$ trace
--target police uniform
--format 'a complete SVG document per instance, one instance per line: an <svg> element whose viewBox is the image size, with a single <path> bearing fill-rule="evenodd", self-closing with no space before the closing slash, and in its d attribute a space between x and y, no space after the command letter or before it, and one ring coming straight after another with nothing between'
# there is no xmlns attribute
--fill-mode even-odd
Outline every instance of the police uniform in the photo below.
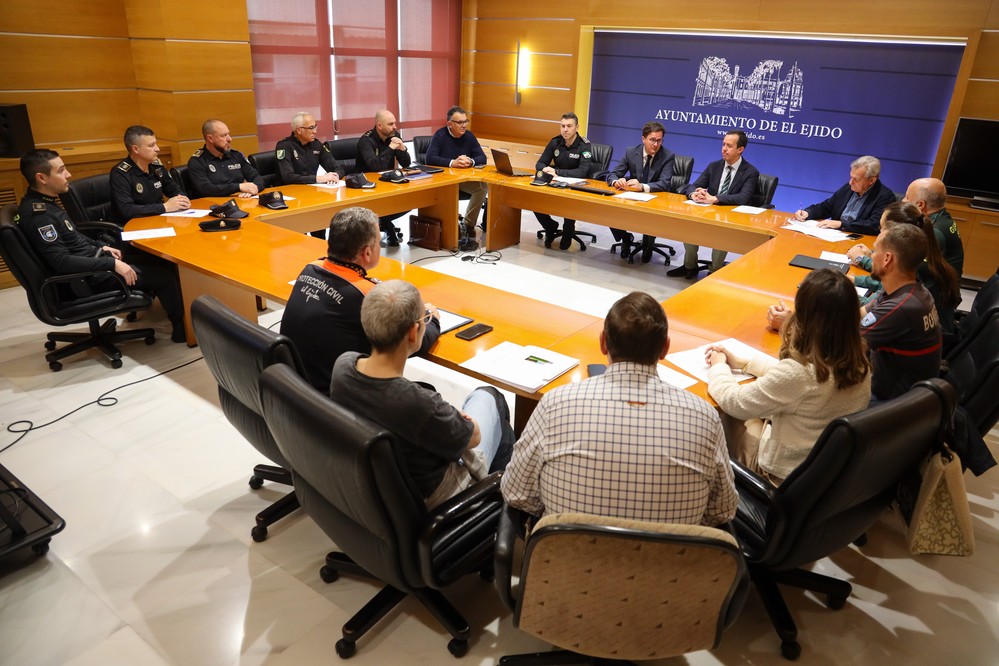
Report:
<svg viewBox="0 0 999 666"><path fill-rule="evenodd" d="M582 135L578 134L571 145L567 145L564 138L560 135L553 137L546 146L536 165L536 170L540 171L550 165L554 166L557 176L580 178L588 178L590 173L592 155L589 142ZM545 231L545 246L550 248L553 234L558 230L558 223L548 214L534 212ZM565 219L563 234L560 240L560 249L568 249L572 242L575 220Z"/></svg>
<svg viewBox="0 0 999 666"><path fill-rule="evenodd" d="M218 158L205 146L193 153L188 162L188 172L194 191L188 194L193 197L225 197L238 194L240 185L244 182L253 182L260 191L265 188L264 180L243 154L236 150L230 150Z"/></svg>
<svg viewBox="0 0 999 666"><path fill-rule="evenodd" d="M169 198L184 194L181 188L170 176L165 166L157 160L150 164L147 172L142 171L129 156L113 167L110 173L110 182L112 198L111 220L122 225L134 218L159 215L166 211L163 201L164 197Z"/></svg>
<svg viewBox="0 0 999 666"><path fill-rule="evenodd" d="M29 189L20 203L15 223L43 259L54 274L61 275L93 271L115 271L115 258L101 249L106 246L77 231L66 213L54 198ZM122 248L123 260L131 266L137 275L137 281L132 287L149 293L159 298L174 327L174 341L184 341L183 318L184 314L179 283L175 267L171 263L148 254L126 243ZM89 278L91 287L101 290L117 289L119 283L111 277Z"/></svg>
<svg viewBox="0 0 999 666"><path fill-rule="evenodd" d="M316 184L316 174L320 164L327 173L337 173L342 179L345 174L345 170L334 158L325 144L314 138L311 143L303 145L293 134L278 142L276 146L276 157L281 180L285 184Z"/></svg>
<svg viewBox="0 0 999 666"><path fill-rule="evenodd" d="M398 132L383 140L375 127L362 135L358 140L357 149L358 154L357 161L359 170L363 172L384 171L394 169L396 160L401 168L409 167L412 160L408 150L395 150L388 147L394 137L400 137Z"/></svg>

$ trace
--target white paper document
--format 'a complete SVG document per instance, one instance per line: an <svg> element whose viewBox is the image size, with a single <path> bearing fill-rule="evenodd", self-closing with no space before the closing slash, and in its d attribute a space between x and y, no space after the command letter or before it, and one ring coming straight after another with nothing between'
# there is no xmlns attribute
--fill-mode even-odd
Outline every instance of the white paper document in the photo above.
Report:
<svg viewBox="0 0 999 666"><path fill-rule="evenodd" d="M212 212L208 209L196 209L192 208L187 210L164 213L160 216L169 217L201 217L208 216Z"/></svg>
<svg viewBox="0 0 999 666"><path fill-rule="evenodd" d="M749 214L759 214L764 212L768 209L745 205L741 205L732 209L732 212L744 213Z"/></svg>
<svg viewBox="0 0 999 666"><path fill-rule="evenodd" d="M626 191L612 196L615 198L642 202L646 202L656 198L654 194L641 192Z"/></svg>
<svg viewBox="0 0 999 666"><path fill-rule="evenodd" d="M698 382L691 377L659 363L657 366L657 371L660 378L665 382L677 388L682 390L694 385Z"/></svg>
<svg viewBox="0 0 999 666"><path fill-rule="evenodd" d="M471 322L472 318L467 317L448 311L438 308L439 319L440 323L440 333L442 334Z"/></svg>
<svg viewBox="0 0 999 666"><path fill-rule="evenodd" d="M850 259L846 254L827 251L822 251L820 254L820 259L843 263L848 265L852 263Z"/></svg>
<svg viewBox="0 0 999 666"><path fill-rule="evenodd" d="M837 229L818 228L818 221L813 220L801 221L789 218L787 223L782 228L790 229L814 237L831 242L836 242L848 239L848 234Z"/></svg>
<svg viewBox="0 0 999 666"><path fill-rule="evenodd" d="M154 238L171 237L176 236L176 230L172 227L161 228L133 231L123 231L120 238L124 241L138 240Z"/></svg>
<svg viewBox="0 0 999 666"><path fill-rule="evenodd" d="M558 176L554 176L552 181L563 182L570 184L577 184L581 183L585 184L587 182L585 178L568 177Z"/></svg>
<svg viewBox="0 0 999 666"><path fill-rule="evenodd" d="M333 183L313 183L312 185L317 187L329 189L335 189L345 187L345 180L340 180Z"/></svg>
<svg viewBox="0 0 999 666"><path fill-rule="evenodd" d="M691 205L706 207L707 206L711 206L712 204L705 202L698 202L688 198L684 203Z"/></svg>
<svg viewBox="0 0 999 666"><path fill-rule="evenodd" d="M710 344L706 344L696 348L667 355L665 359L704 383L708 383L708 365L705 359L705 353ZM762 352L734 338L730 338L713 344L721 345L737 357L750 358ZM753 376L748 374L740 381L749 380Z"/></svg>
<svg viewBox="0 0 999 666"><path fill-rule="evenodd" d="M534 346L523 346L506 341L460 364L464 368L474 371L528 391L535 391L579 364L577 359Z"/></svg>

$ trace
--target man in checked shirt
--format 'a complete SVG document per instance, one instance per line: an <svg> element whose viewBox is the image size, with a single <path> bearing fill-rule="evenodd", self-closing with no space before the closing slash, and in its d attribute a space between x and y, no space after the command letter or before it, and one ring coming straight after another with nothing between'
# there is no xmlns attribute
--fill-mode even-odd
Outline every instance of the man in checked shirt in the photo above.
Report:
<svg viewBox="0 0 999 666"><path fill-rule="evenodd" d="M555 389L543 397L516 445L501 484L503 497L512 506L537 516L550 512L575 512L642 520L716 526L730 521L736 513L737 497L720 418L714 408L694 394L672 387L658 377L656 366L669 350L668 322L661 306L649 294L634 292L617 301L608 312L600 338L601 351L608 356L609 366L605 374Z"/></svg>

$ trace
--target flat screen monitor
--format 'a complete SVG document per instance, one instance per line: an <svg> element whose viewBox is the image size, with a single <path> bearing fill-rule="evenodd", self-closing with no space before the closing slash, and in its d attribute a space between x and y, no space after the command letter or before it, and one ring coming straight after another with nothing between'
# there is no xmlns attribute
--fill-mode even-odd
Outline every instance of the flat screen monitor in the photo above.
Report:
<svg viewBox="0 0 999 666"><path fill-rule="evenodd" d="M968 118L960 118L943 177L944 182L950 195L999 199L999 172L996 167L996 157L999 152L999 121Z"/></svg>

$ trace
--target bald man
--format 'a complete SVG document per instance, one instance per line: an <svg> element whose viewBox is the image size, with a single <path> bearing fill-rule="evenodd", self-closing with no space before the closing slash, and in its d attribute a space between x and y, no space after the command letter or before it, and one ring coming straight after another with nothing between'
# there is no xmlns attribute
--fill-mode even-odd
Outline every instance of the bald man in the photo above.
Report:
<svg viewBox="0 0 999 666"><path fill-rule="evenodd" d="M944 258L955 270L959 277L963 271L964 254L963 245L956 223L945 208L947 192L943 182L936 178L920 178L910 184L905 193L904 201L916 204L922 213L932 221L936 238Z"/></svg>
<svg viewBox="0 0 999 666"><path fill-rule="evenodd" d="M375 125L358 139L357 167L364 172L380 172L397 168L404 168L410 165L411 157L397 129L397 122L393 113L385 109L380 109L375 115ZM406 212L379 217L380 230L385 232L388 245L397 247L400 235L392 222Z"/></svg>

